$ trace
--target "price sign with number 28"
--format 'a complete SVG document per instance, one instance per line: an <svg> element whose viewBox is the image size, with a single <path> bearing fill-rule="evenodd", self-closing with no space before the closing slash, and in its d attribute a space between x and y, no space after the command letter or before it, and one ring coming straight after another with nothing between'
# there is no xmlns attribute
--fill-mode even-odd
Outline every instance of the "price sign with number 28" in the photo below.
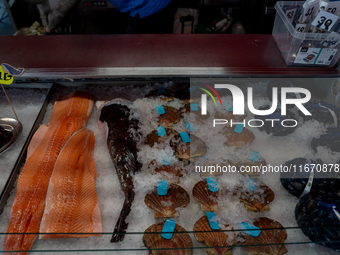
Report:
<svg viewBox="0 0 340 255"><path fill-rule="evenodd" d="M312 25L318 28L325 29L323 30L331 31L332 28L338 19L339 17L333 14L329 13L325 11L320 11L316 18L313 20Z"/></svg>

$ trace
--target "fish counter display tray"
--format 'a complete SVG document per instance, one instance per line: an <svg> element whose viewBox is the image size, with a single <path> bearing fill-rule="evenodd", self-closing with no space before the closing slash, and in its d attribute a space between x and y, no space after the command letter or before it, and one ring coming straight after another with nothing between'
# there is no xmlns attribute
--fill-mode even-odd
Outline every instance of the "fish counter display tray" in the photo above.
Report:
<svg viewBox="0 0 340 255"><path fill-rule="evenodd" d="M78 87L57 87L49 102L47 109L41 124L49 124L54 104L60 97L76 91L86 91L94 95L96 104L85 128L94 132L95 142L93 157L97 172L96 189L101 214L103 230L99 235L85 238L75 238L87 233L78 233L77 237L65 232L62 239L36 239L29 254L85 254L89 253L110 254L147 254L149 249L154 249L154 255L159 246L174 249L172 254L206 254L206 246L232 246L227 248L216 248L216 254L229 254L230 250L235 254L283 254L286 250L288 254L338 254L329 248L313 243L300 229L295 219L295 207L300 200L288 192L280 182L280 173L267 173L254 178L239 174L206 175L195 171L194 167L178 160L178 158L191 160L203 169L202 159L212 162L211 158L224 159L241 159L248 158L248 153L256 150L261 155L253 154L258 160L265 159L266 164L279 165L297 157L313 158L313 150L310 144L311 138L320 136L328 126L314 120L302 121L294 132L286 136L272 136L256 128L251 129L254 138L245 135L241 143L242 149L230 146L225 150L214 144L221 144L223 129L220 135L215 136L200 123L210 121L217 112L210 112L210 116L205 120L197 120L195 131L189 132L187 114L178 115L176 110L184 107L182 93L170 94L184 88L188 90L188 84L156 83L138 86L130 82L124 86L90 85ZM134 197L130 211L126 217L126 232L123 242L111 243L112 233L121 213L126 195L121 187L122 181L116 171L116 163L112 161L103 130L103 126L97 111L108 101L117 98L129 99L129 119L138 119L138 127L131 140L137 144L136 153L138 161L142 164L141 168L132 175ZM0 217L0 243L3 243L16 193L14 188ZM255 100L255 106L258 107L269 102L266 92L269 82L267 78L262 81L252 83L248 80L243 83L260 91ZM198 235L207 231L219 233L218 228L226 234L219 236L225 241L214 243L218 236ZM206 143L197 148L191 144L193 153L185 153L188 146L187 139ZM332 152L327 148L322 148L319 153L328 158L339 157L338 152ZM174 231L172 238L166 235L170 233L155 234L162 231ZM175 243L183 245L189 249L179 250ZM170 135L169 139L159 136L164 131ZM164 169L157 172L156 166L163 163ZM200 190L208 192L206 199L202 198ZM152 98L162 93L166 96L162 99ZM252 114L246 108L247 118L252 118ZM301 213L300 221L308 224ZM170 112L171 107L175 108L169 115L161 116ZM172 170L167 167L173 165L177 166ZM253 191L253 197L249 200L249 194ZM215 203L218 210L211 206ZM236 141L234 137L227 141ZM177 209L171 209L173 203ZM204 204L207 199L212 201ZM194 128L192 122L189 128ZM231 96L219 94L223 97ZM189 137L182 134L189 133ZM165 189L166 194L161 196Z"/></svg>
<svg viewBox="0 0 340 255"><path fill-rule="evenodd" d="M23 86L17 85L5 86L6 92L23 127L22 132L17 141L10 147L7 150L0 154L0 204L0 213L1 213L5 205L10 192L13 188L14 183L25 159L25 152L31 137L39 126L46 109L49 99L53 92L52 85L51 83L46 83L42 84L36 85L34 87L30 86ZM6 117L15 118L12 108L5 95L1 89L0 96L0 118Z"/></svg>

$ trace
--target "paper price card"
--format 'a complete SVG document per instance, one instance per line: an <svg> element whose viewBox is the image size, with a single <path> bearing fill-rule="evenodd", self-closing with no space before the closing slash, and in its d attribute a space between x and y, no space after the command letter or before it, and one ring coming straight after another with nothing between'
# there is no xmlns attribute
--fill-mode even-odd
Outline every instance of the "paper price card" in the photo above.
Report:
<svg viewBox="0 0 340 255"><path fill-rule="evenodd" d="M319 7L319 3L318 1L314 1L313 3L306 6L305 5L305 10L302 15L302 20L299 22L304 23L306 23L304 22L313 20L317 12Z"/></svg>
<svg viewBox="0 0 340 255"><path fill-rule="evenodd" d="M288 10L287 10L285 14L286 14L287 19L289 22L290 23L294 22L293 21L293 19L295 15L297 8L292 9Z"/></svg>
<svg viewBox="0 0 340 255"><path fill-rule="evenodd" d="M329 2L327 6L325 7L324 11L331 13L338 16L340 15L340 2L338 1L334 1L336 2Z"/></svg>
<svg viewBox="0 0 340 255"><path fill-rule="evenodd" d="M327 30L325 31L330 31L338 19L339 17L335 15L325 11L320 11L316 18L315 18L311 24L316 27L322 29Z"/></svg>
<svg viewBox="0 0 340 255"><path fill-rule="evenodd" d="M306 24L297 24L295 28L296 31L302 33L304 33L305 32Z"/></svg>
<svg viewBox="0 0 340 255"><path fill-rule="evenodd" d="M13 83L13 77L12 75L7 73L3 70L1 66L0 67L0 84L3 84L8 85Z"/></svg>

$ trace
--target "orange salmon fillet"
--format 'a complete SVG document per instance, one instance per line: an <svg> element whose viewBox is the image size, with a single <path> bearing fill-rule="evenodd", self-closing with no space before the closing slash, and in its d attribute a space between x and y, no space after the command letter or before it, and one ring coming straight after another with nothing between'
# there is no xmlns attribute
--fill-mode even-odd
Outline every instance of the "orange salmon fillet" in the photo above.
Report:
<svg viewBox="0 0 340 255"><path fill-rule="evenodd" d="M3 251L26 251L30 250L38 234L41 220L44 212L46 195L51 175L58 156L64 145L72 134L85 126L90 116L93 105L93 96L89 93L77 91L57 102L54 107L49 125L42 125L33 136L28 151L28 156L24 166L18 179L16 194L14 202L11 211L11 217L7 229L7 233L37 233L35 234L9 234L5 235L3 246ZM13 253L8 254L26 254L29 252L21 252ZM75 114L69 109L77 109ZM59 108L60 103L64 106Z"/></svg>
<svg viewBox="0 0 340 255"><path fill-rule="evenodd" d="M100 236L100 234L92 234L102 232L102 225L101 214L95 187L96 174L96 170L93 158L93 152L95 144L95 139L93 131L83 128L72 136L61 151L56 163L51 177L46 199L46 205L40 228L40 239L73 238L77 237ZM71 233L69 234L44 234L46 233ZM76 234L78 233L90 233L88 234Z"/></svg>

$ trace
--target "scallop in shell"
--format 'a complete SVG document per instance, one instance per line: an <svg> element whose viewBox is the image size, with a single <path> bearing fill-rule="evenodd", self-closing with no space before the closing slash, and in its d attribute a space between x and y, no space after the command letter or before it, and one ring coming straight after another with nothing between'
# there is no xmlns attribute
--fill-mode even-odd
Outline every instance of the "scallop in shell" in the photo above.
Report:
<svg viewBox="0 0 340 255"><path fill-rule="evenodd" d="M145 199L145 204L149 207L155 211L154 216L155 218L164 217L170 218L171 217L178 217L179 215L178 209L186 207L190 203L190 199L189 195L181 186L174 184L170 184L167 190L167 194L163 196L157 194L157 188L154 189L146 194Z"/></svg>
<svg viewBox="0 0 340 255"><path fill-rule="evenodd" d="M244 203L245 208L249 211L257 212L264 211L268 211L270 210L269 203L273 201L275 199L275 195L273 191L266 185L263 183L253 181L256 188L252 189L243 189L240 194L239 200Z"/></svg>
<svg viewBox="0 0 340 255"><path fill-rule="evenodd" d="M170 177L182 177L185 170L179 164L167 165L158 165L156 161L157 160L153 160L149 163L148 168L151 169L155 169L153 170L157 173L161 173L165 179L174 179Z"/></svg>
<svg viewBox="0 0 340 255"><path fill-rule="evenodd" d="M255 139L255 135L249 129L245 128L242 129L244 130L240 133L238 133L234 131L235 127L226 127L222 129L221 132L226 135L227 139L227 142L226 142L228 146L234 146L238 148L240 148L247 144L251 142Z"/></svg>
<svg viewBox="0 0 340 255"><path fill-rule="evenodd" d="M160 222L162 223L157 223L151 226L145 230L143 237L143 242L145 246L149 249L149 255L193 255L193 249L191 249L193 245L192 241L189 235L184 228L177 224L176 224L172 238L169 240L162 237L161 234L164 226L164 222ZM151 232L153 234L147 234ZM184 249L178 249L182 247ZM172 248L173 250L168 250ZM158 250L151 250L156 249ZM160 250L163 249L165 250Z"/></svg>
<svg viewBox="0 0 340 255"><path fill-rule="evenodd" d="M283 226L278 222L265 217L257 218L252 224L261 229L261 233L256 237L244 233L240 234L245 240L239 244L243 245L242 249L249 254L259 255L257 254L266 255L280 255L285 253L288 251L283 244L287 237L287 233Z"/></svg>
<svg viewBox="0 0 340 255"><path fill-rule="evenodd" d="M207 180L203 180L196 183L192 190L193 196L197 201L201 203L201 207L203 211L216 211L218 210L218 206L217 199L220 194L220 191L214 192L210 191L208 185Z"/></svg>
<svg viewBox="0 0 340 255"><path fill-rule="evenodd" d="M208 147L206 145L201 139L191 134L189 136L191 141L188 143L184 143L181 138L179 134L173 137L170 141L170 145L175 151L175 156L180 159L185 160L187 160L191 162L196 162L197 158L205 155Z"/></svg>
<svg viewBox="0 0 340 255"><path fill-rule="evenodd" d="M163 106L165 113L160 115L159 114L159 118L158 123L163 126L166 127L170 126L179 122L181 118L181 114L179 109L178 111L176 108L169 106Z"/></svg>
<svg viewBox="0 0 340 255"><path fill-rule="evenodd" d="M214 248L206 249L206 253L209 254L214 254L231 255L232 253L232 249L231 247L227 247L225 246L235 245L236 241L232 239L230 244L228 241L229 237L228 236L225 232L221 232L213 230L210 226L207 216L203 216L195 223L194 228L194 235L197 240L198 241L208 247L214 247L223 246L223 248ZM228 226L229 225L224 226L227 228Z"/></svg>
<svg viewBox="0 0 340 255"><path fill-rule="evenodd" d="M174 130L169 128L165 128L166 132L166 135L162 136L159 136L157 130L152 131L152 132L147 135L144 141L144 143L152 147L153 147L155 143L161 143L168 139L171 135L174 136L180 135L179 134L178 132Z"/></svg>

